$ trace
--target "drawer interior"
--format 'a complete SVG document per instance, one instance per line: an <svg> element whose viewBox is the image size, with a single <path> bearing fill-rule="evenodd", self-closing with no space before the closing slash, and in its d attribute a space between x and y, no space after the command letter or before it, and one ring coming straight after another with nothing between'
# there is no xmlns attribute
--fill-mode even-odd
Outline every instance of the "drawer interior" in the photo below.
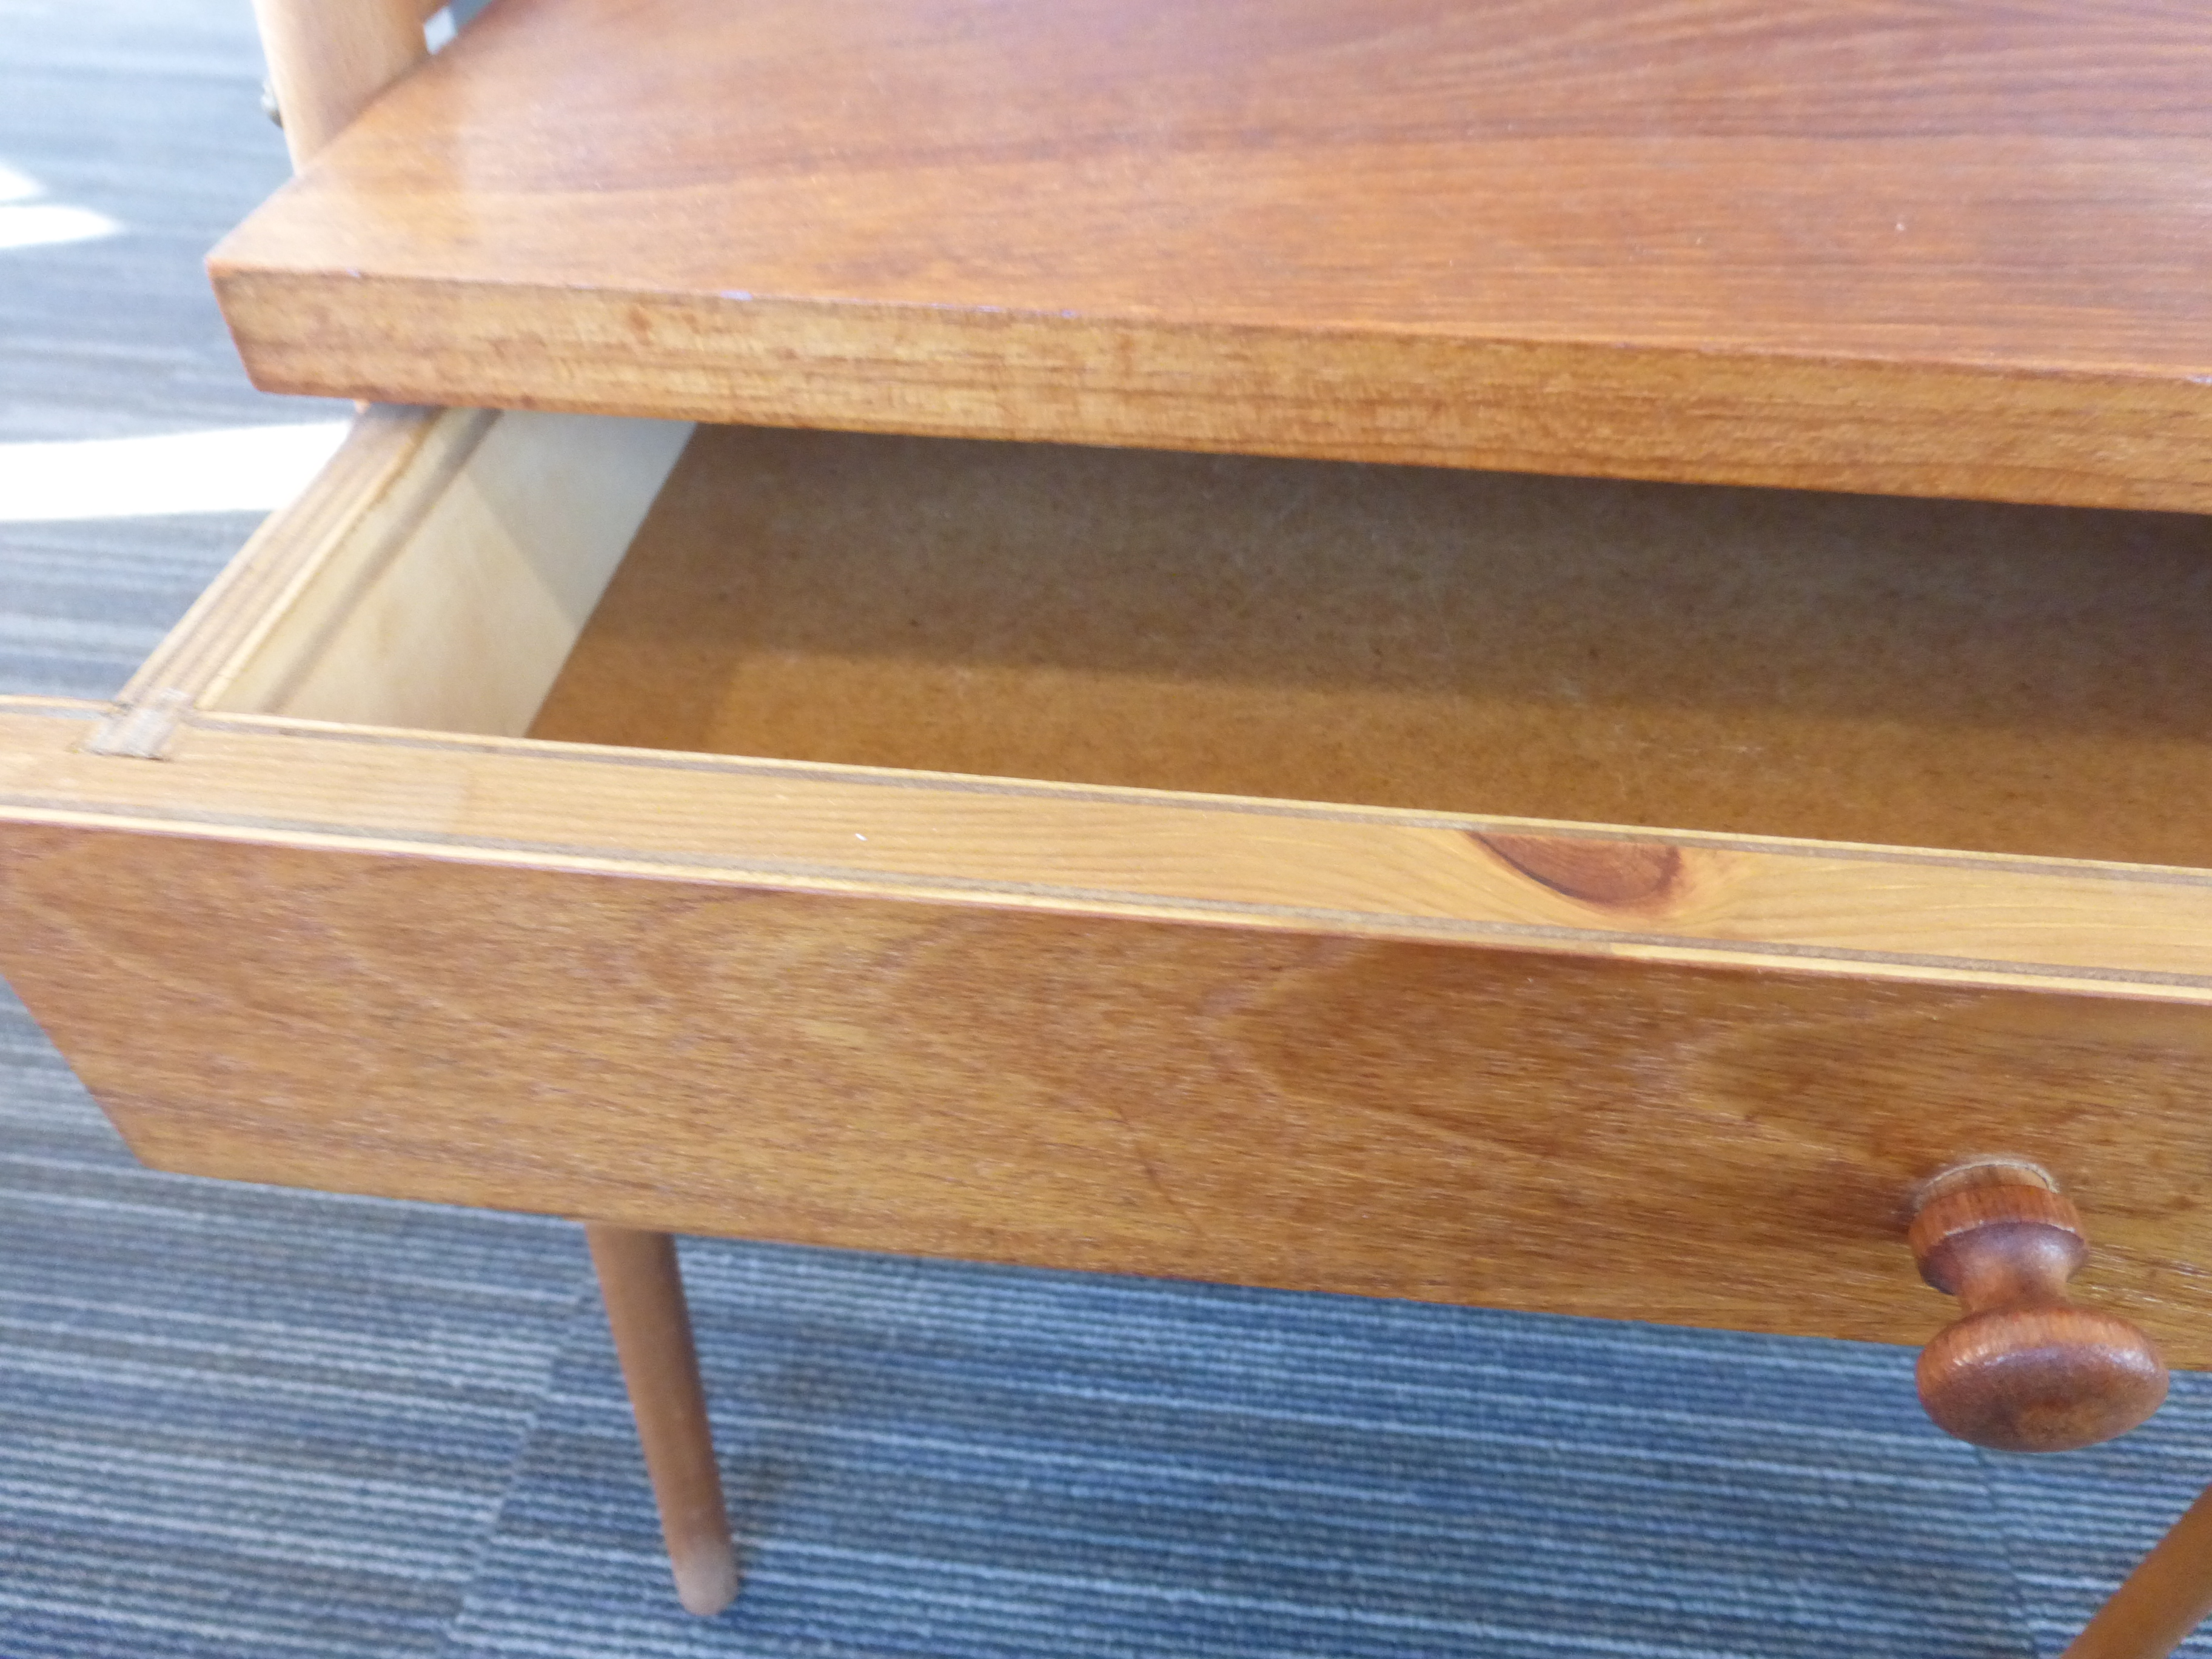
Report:
<svg viewBox="0 0 2212 1659"><path fill-rule="evenodd" d="M512 729L574 742L1595 823L2177 865L2212 865L2212 520L2201 517L743 428L701 428L689 439L619 562L558 605ZM424 587L405 620L348 620L316 648L327 656L367 629L425 628L457 606L488 621L544 609L542 574ZM397 724L357 692L377 675L233 688L230 707ZM483 673L482 653L459 653L428 676ZM466 728L469 698L431 723Z"/></svg>
<svg viewBox="0 0 2212 1659"><path fill-rule="evenodd" d="M2212 1036L2212 872L2050 861L2050 853L2212 866L2203 848L2206 526L2190 520L745 429L564 416L380 410L235 562L117 702L0 707L0 957L143 1153L163 1168L827 1244L1914 1341L1945 1316L1896 1237L1911 1183L1961 1155L2009 1151L2059 1170L2099 1230L2089 1289L2203 1364L2200 1208ZM1146 793L1121 784L1435 809L1437 814ZM1079 788L881 768L1074 779Z"/></svg>

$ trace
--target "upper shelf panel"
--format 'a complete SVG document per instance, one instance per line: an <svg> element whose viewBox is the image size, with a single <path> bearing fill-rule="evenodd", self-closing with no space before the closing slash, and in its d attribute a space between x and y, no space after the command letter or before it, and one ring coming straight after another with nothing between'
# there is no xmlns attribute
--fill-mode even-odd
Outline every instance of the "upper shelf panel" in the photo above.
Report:
<svg viewBox="0 0 2212 1659"><path fill-rule="evenodd" d="M444 403L2212 511L2212 7L2172 0L501 0L453 46L394 88L214 253L220 298L254 380L270 389Z"/></svg>

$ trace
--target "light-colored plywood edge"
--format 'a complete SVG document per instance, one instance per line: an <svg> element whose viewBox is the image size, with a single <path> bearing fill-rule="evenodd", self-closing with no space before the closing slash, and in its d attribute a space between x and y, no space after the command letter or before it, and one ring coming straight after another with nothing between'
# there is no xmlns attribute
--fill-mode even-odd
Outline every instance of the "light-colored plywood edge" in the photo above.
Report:
<svg viewBox="0 0 2212 1659"><path fill-rule="evenodd" d="M0 818L817 893L1356 937L1437 940L1504 949L1942 984L2004 986L2212 1005L2212 878L2200 872L1144 792L366 729L185 711L165 766L128 765L82 751L76 738L104 712L0 703Z"/></svg>
<svg viewBox="0 0 2212 1659"><path fill-rule="evenodd" d="M386 494L389 509L306 551L286 599L209 680L196 700L204 708L461 732L516 735L526 729L690 433L687 423L523 413L489 418L451 410L434 419L417 459ZM441 446L436 435L447 430L475 437Z"/></svg>
<svg viewBox="0 0 2212 1659"><path fill-rule="evenodd" d="M529 722L690 432L684 423L379 407L363 413L343 446L298 501L267 521L119 695L120 711L92 744L97 752L161 754L178 715L189 708L338 715L353 720L479 732L519 732Z"/></svg>
<svg viewBox="0 0 2212 1659"><path fill-rule="evenodd" d="M393 556L497 418L493 412L383 406L363 410L337 452L293 502L270 515L124 687L117 700L125 706L146 703L162 693L179 694L191 704L220 696L272 632L297 617L303 591L313 584L328 587L333 569L369 568Z"/></svg>

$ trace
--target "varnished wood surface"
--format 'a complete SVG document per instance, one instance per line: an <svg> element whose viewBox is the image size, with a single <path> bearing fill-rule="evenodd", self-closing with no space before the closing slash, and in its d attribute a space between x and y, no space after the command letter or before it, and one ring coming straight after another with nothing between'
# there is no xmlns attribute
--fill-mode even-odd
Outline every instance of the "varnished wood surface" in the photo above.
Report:
<svg viewBox="0 0 2212 1659"><path fill-rule="evenodd" d="M2106 1310L2071 1303L2066 1286L2090 1254L2082 1218L2047 1171L2014 1157L1969 1160L1939 1174L1920 1191L1907 1237L1924 1279L1960 1302L1963 1316L1923 1349L1916 1370L1923 1404L1938 1427L1974 1443L2014 1453L2075 1450L2112 1439L2142 1424L2166 1398L2169 1375L2154 1346L2140 1330Z"/></svg>
<svg viewBox="0 0 2212 1659"><path fill-rule="evenodd" d="M2212 994L2212 888L2190 872L1507 817L714 757L713 747L1181 787L1633 812L1853 833L2197 860L2191 684L2199 521L1470 477L1467 475L731 432L703 435L653 515L541 722L549 734L682 750L677 754L324 727L231 714L291 711L311 684L322 716L514 731L585 620L551 597L620 559L629 517L572 510L562 492L602 471L635 495L673 452L608 417L375 411L296 507L272 519L88 738L85 705L0 713L7 810L43 821L204 827L206 832L971 902L1899 977L2063 987L2190 1001ZM471 647L477 618L532 616L531 648ZM515 556L441 546L448 525ZM1810 605L1766 552L1817 575ZM165 756L155 769L100 765L101 754ZM331 664L404 664L405 672L331 673ZM2164 722L2159 743L2129 744L2130 726Z"/></svg>
<svg viewBox="0 0 2212 1659"><path fill-rule="evenodd" d="M1106 0L1036 8L972 0L502 0L447 52L390 92L214 256L220 296L259 383L404 401L532 407L2125 505L2210 507L2212 237L2196 192L2212 155L2212 14L2164 0L2088 7L1597 1L1252 0L1209 6Z"/></svg>
<svg viewBox="0 0 2212 1659"><path fill-rule="evenodd" d="M574 741L1583 822L2181 865L2212 863L2212 519L738 428L700 429L538 714L537 734Z"/></svg>
<svg viewBox="0 0 2212 1659"><path fill-rule="evenodd" d="M336 4L317 0L254 0L255 15L289 150L296 167L319 151L380 92L428 55L421 0L347 0Z"/></svg>
<svg viewBox="0 0 2212 1659"><path fill-rule="evenodd" d="M2212 884L2197 872L1678 834L1068 787L307 725L282 720L185 714L157 763L86 752L106 711L98 704L0 700L0 825L85 825L293 847L428 854L453 860L889 900L1055 912L1111 927L1133 921L1417 940L1656 963L1698 963L1922 983L2002 986L2181 1003L2212 1004Z"/></svg>
<svg viewBox="0 0 2212 1659"><path fill-rule="evenodd" d="M737 1563L675 1242L666 1234L594 1223L586 1227L588 1243L655 1496L678 1598L688 1612L709 1617L727 1607L738 1590Z"/></svg>
<svg viewBox="0 0 2212 1659"><path fill-rule="evenodd" d="M905 903L18 823L0 841L0 965L146 1160L206 1174L581 1215L635 1226L1915 1343L1934 1334L1953 1305L1918 1283L1903 1230L1913 1183L1969 1151L1997 1147L2063 1165L2100 1242L2082 1296L2139 1321L2182 1365L2212 1364L2211 1243L2196 1175L2212 1157L2212 1016L2197 1007L1547 957L1431 945Z"/></svg>
<svg viewBox="0 0 2212 1659"><path fill-rule="evenodd" d="M149 1160L205 1173L572 1213L617 1224L1919 1341L1948 1310L1913 1282L1901 1211L1914 1181L1966 1153L2002 1149L2061 1164L2109 1247L2084 1289L2158 1334L2180 1364L2205 1363L2193 1190L2212 1050L2212 886L2196 871L1593 826L314 724L191 705L257 647L344 542L318 508L292 558L281 521L132 689L180 699L159 762L87 751L103 706L21 699L0 707L0 963ZM389 453L354 452L387 507L421 465L459 489L488 438L439 459L434 420ZM310 632L337 641L350 624L343 604Z"/></svg>
<svg viewBox="0 0 2212 1659"><path fill-rule="evenodd" d="M2166 1659L2212 1611L2212 1491L2199 1497L2063 1654L2060 1659Z"/></svg>

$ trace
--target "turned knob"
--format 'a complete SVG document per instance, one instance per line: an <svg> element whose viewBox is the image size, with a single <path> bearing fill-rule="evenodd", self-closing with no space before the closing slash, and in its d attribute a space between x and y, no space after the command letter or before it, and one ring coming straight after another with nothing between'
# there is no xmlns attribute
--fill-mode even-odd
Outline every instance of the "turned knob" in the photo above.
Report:
<svg viewBox="0 0 2212 1659"><path fill-rule="evenodd" d="M1925 1347L1916 1368L1920 1395L1929 1417L1948 1433L1981 1446L2033 1452L2072 1449L2111 1439L2144 1421L2165 1399L2167 1370L2148 1338L2124 1319L2069 1302L2065 1285L2087 1257L2086 1242L2078 1213L2045 1170L2023 1161L1992 1159L1958 1165L1929 1180L1918 1194L1908 1237L1926 1282L1960 1300L1965 1313Z"/></svg>

